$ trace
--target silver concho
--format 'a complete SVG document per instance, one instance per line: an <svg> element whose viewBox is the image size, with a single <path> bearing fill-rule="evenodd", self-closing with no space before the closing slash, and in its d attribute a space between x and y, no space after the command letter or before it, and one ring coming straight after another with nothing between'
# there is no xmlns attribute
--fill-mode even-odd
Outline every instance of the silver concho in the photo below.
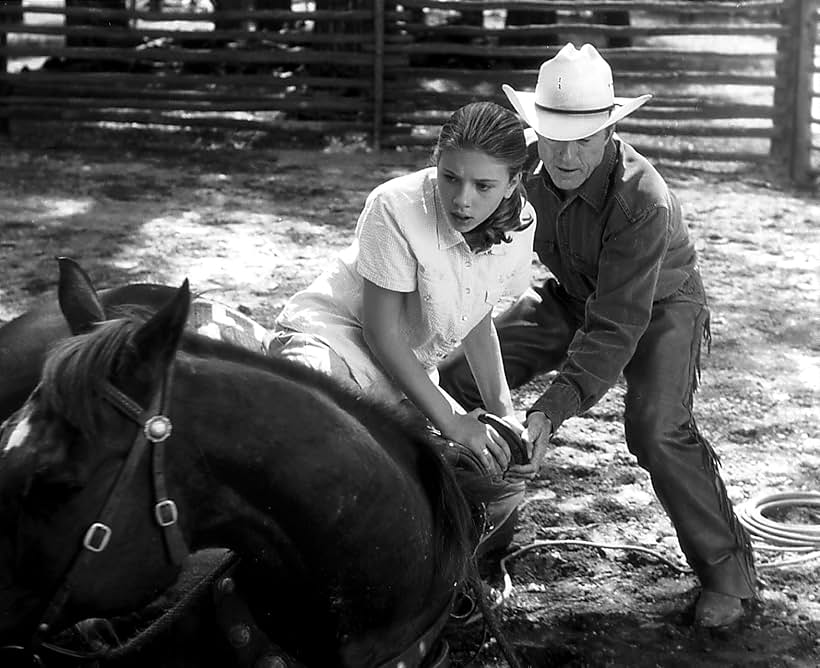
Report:
<svg viewBox="0 0 820 668"><path fill-rule="evenodd" d="M163 415L157 415L148 419L144 426L144 434L149 441L156 443L166 440L170 435L172 431L172 424L169 418Z"/></svg>

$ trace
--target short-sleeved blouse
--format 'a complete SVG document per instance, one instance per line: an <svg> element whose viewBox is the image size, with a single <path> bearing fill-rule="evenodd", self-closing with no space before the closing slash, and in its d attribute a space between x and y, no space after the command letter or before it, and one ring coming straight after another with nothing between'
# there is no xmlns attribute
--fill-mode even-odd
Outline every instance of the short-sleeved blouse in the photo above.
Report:
<svg viewBox="0 0 820 668"><path fill-rule="evenodd" d="M322 340L346 361L354 380L364 389L395 394L397 390L364 341L362 322L364 278L385 289L404 293L401 328L417 359L435 378L435 367L502 298L519 296L530 284L535 223L522 231L509 234L513 241L495 245L487 252L473 253L462 235L451 226L441 203L436 184L436 169L432 167L387 181L371 192L359 217L353 243L337 257L334 263L307 288L290 299L277 319L277 327L313 334ZM522 220L535 221L535 214L528 202L522 210Z"/></svg>

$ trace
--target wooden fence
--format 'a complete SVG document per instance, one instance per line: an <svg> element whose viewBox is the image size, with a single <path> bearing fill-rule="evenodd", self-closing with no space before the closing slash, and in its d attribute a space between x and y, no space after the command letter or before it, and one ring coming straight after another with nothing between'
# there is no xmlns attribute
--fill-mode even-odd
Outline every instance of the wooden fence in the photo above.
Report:
<svg viewBox="0 0 820 668"><path fill-rule="evenodd" d="M651 92L655 97L636 114L619 123L619 131L649 156L727 162L773 161L786 167L796 182L807 183L820 173L820 69L816 63L819 0L754 0L747 2L683 0L532 1L512 0L255 0L203 0L0 0L0 118L13 133L16 121L104 122L258 129L306 141L365 141L377 147L430 145L441 122L455 107L475 99L493 99L505 105L500 83L531 90L536 80L538 65L568 41L595 43L613 66L617 95Z"/></svg>

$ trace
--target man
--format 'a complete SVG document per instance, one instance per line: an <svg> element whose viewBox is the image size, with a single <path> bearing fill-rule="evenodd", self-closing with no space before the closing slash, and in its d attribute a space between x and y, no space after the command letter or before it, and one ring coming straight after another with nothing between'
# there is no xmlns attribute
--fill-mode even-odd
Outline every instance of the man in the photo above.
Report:
<svg viewBox="0 0 820 668"><path fill-rule="evenodd" d="M502 86L514 108L536 133L540 165L526 186L537 216L534 250L554 277L530 291L495 321L510 387L520 386L537 375L557 368L558 374L528 412L524 436L534 445L530 463L510 470L524 478L536 476L553 434L565 420L591 408L623 374L626 380L625 435L629 449L650 475L654 489L675 527L681 547L703 587L695 611L695 623L707 627L729 627L744 615L743 602L755 598L756 580L749 537L737 521L718 471L717 456L697 429L692 410L702 340L709 338L709 314L694 251L676 198L649 162L614 133L614 124L641 106L651 95L630 99L614 97L611 68L591 44L577 49L569 43L552 59L542 64L533 94ZM455 355L441 364L441 386L469 410L480 403L464 355Z"/></svg>

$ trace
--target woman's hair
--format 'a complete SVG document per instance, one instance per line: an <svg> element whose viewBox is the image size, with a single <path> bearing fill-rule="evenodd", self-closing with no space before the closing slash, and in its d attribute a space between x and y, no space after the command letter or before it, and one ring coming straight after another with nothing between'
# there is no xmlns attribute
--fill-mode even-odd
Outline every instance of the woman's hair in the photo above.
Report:
<svg viewBox="0 0 820 668"><path fill-rule="evenodd" d="M456 110L442 127L432 154L433 164L437 164L441 154L447 150L475 150L507 165L510 179L522 172L527 158L527 147L522 123L514 113L493 102L477 102L468 104ZM524 229L534 221L521 221L521 211L526 198L526 192L522 180L517 191L502 200L494 212L481 225L463 235L473 252L486 251L495 244L511 242L508 232Z"/></svg>

